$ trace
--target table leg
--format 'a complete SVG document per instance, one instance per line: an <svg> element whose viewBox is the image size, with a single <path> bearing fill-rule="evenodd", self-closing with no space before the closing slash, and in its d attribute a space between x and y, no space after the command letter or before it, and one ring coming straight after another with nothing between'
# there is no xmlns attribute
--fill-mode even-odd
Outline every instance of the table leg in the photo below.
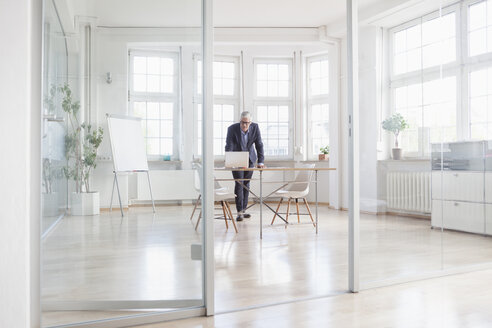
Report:
<svg viewBox="0 0 492 328"><path fill-rule="evenodd" d="M262 187L262 170L258 171L260 172L260 239L262 239L262 208L263 204Z"/></svg>
<svg viewBox="0 0 492 328"><path fill-rule="evenodd" d="M316 211L316 234L318 234L318 172L319 171L315 170L315 193Z"/></svg>

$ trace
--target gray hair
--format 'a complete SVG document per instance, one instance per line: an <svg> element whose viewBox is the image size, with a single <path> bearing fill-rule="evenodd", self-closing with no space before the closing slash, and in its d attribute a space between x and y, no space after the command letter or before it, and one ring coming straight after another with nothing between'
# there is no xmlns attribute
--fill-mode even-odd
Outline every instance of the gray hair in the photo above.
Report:
<svg viewBox="0 0 492 328"><path fill-rule="evenodd" d="M248 118L249 121L251 121L251 113L248 111L243 111L241 114L241 119L244 118Z"/></svg>

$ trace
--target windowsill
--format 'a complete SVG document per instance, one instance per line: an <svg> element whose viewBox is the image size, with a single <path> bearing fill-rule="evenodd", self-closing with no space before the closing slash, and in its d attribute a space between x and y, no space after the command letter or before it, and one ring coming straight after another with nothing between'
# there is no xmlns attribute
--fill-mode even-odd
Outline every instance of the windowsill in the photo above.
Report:
<svg viewBox="0 0 492 328"><path fill-rule="evenodd" d="M327 160L311 159L313 160L303 160L299 162L301 163L329 163L330 161L329 159Z"/></svg>
<svg viewBox="0 0 492 328"><path fill-rule="evenodd" d="M161 163L176 164L180 164L184 162L180 160L168 160L170 161L160 160L155 159L153 160L148 160L149 163Z"/></svg>
<svg viewBox="0 0 492 328"><path fill-rule="evenodd" d="M432 160L429 158L403 158L405 159L397 160L390 159L382 160L378 160L378 162L384 162L394 163L403 162L407 163L410 162L429 162Z"/></svg>

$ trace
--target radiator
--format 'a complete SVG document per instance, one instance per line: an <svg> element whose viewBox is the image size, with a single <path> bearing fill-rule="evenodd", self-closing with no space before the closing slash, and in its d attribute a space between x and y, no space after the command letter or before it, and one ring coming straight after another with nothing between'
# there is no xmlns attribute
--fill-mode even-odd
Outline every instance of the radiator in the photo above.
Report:
<svg viewBox="0 0 492 328"><path fill-rule="evenodd" d="M393 210L423 213L431 213L431 172L387 172L387 208Z"/></svg>

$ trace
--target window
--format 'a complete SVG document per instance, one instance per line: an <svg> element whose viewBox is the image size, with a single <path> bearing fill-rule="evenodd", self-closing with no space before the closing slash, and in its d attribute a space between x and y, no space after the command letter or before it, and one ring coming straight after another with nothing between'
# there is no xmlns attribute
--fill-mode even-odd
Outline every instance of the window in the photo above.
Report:
<svg viewBox="0 0 492 328"><path fill-rule="evenodd" d="M409 129L403 132L401 138L401 143L407 153L418 154L421 156L428 156L430 152L430 143L456 141L456 77L447 77L449 78L431 80L423 83L418 83L400 87L394 89L394 105L395 111L401 114L406 120L409 125Z"/></svg>
<svg viewBox="0 0 492 328"><path fill-rule="evenodd" d="M427 68L441 64L453 63L456 59L456 14L452 12L440 17L434 17L435 15L420 19L415 23L393 33L393 74L396 75L407 73Z"/></svg>
<svg viewBox="0 0 492 328"><path fill-rule="evenodd" d="M391 44L391 64L392 69L391 80L392 110L401 114L409 124L409 128L400 134L400 144L408 157L426 157L430 155L430 143L456 141L461 131L459 119L461 110L458 106L460 97L458 92L461 78L459 67L461 59L457 54L461 48L457 47L456 39L459 13L459 6L453 6L442 10L442 16L437 12L425 16L390 30Z"/></svg>
<svg viewBox="0 0 492 328"><path fill-rule="evenodd" d="M142 52L132 51L130 54L130 89L129 96L131 113L136 116L142 118L142 123L146 145L147 154L149 158L158 158L164 155L169 155L174 159L178 159L178 150L176 144L178 141L176 137L176 119L178 115L178 80L177 53L167 52Z"/></svg>
<svg viewBox="0 0 492 328"><path fill-rule="evenodd" d="M488 0L473 4L469 6L468 15L468 38L469 56L474 56L486 53L492 51L492 1Z"/></svg>
<svg viewBox="0 0 492 328"><path fill-rule="evenodd" d="M264 151L266 156L280 157L284 157L289 155L289 106L269 105L256 106L257 114L257 120L264 145Z"/></svg>
<svg viewBox="0 0 492 328"><path fill-rule="evenodd" d="M307 99L308 113L307 112L308 120L307 138L308 142L308 158L315 158L322 147L329 145L329 63L327 55L307 58L307 91L308 95Z"/></svg>
<svg viewBox="0 0 492 328"><path fill-rule="evenodd" d="M256 65L256 93L257 97L289 97L290 94L289 89L290 79L289 66L288 64L266 63L261 63Z"/></svg>
<svg viewBox="0 0 492 328"><path fill-rule="evenodd" d="M492 139L492 67L478 70L469 73L469 113L470 135L471 139Z"/></svg>
<svg viewBox="0 0 492 328"><path fill-rule="evenodd" d="M227 128L236 121L237 113L239 106L238 59L235 57L217 56L214 61L213 66L214 119L213 127L214 127L213 133L214 143L213 151L215 156L223 156L224 152L227 133ZM202 112L201 98L202 86L202 60L196 60L196 98L200 99L196 106L197 114L197 139L196 154L201 155L201 128L202 120L201 116Z"/></svg>
<svg viewBox="0 0 492 328"><path fill-rule="evenodd" d="M270 156L276 158L283 158L292 157L291 145L290 118L290 114L292 106L292 61L289 59L256 59L254 63L255 71L255 98L254 100L256 112L252 120L258 122L264 145L264 151L266 156Z"/></svg>

